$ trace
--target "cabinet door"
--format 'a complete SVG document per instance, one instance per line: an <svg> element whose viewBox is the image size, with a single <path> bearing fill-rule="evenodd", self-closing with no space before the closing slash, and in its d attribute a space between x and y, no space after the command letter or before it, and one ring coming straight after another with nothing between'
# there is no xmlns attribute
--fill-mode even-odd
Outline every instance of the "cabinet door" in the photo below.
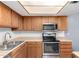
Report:
<svg viewBox="0 0 79 59"><path fill-rule="evenodd" d="M26 58L26 43L23 44L15 49L10 53L12 58Z"/></svg>
<svg viewBox="0 0 79 59"><path fill-rule="evenodd" d="M42 20L41 16L39 17L37 16L35 17L36 16L32 17L32 31L41 31L42 29Z"/></svg>
<svg viewBox="0 0 79 59"><path fill-rule="evenodd" d="M18 28L18 14L13 11L12 12L12 27L14 28Z"/></svg>
<svg viewBox="0 0 79 59"><path fill-rule="evenodd" d="M59 47L59 51L61 59L62 58L71 58L72 56L72 42L60 42Z"/></svg>
<svg viewBox="0 0 79 59"><path fill-rule="evenodd" d="M42 16L42 24L45 23L49 23L49 17L47 16Z"/></svg>
<svg viewBox="0 0 79 59"><path fill-rule="evenodd" d="M0 4L0 22L1 20L1 16L2 18L1 14L2 10L1 12L1 1Z"/></svg>
<svg viewBox="0 0 79 59"><path fill-rule="evenodd" d="M6 6L0 2L0 7L1 11L0 15L1 13L0 18L0 25L6 27L11 27L11 9Z"/></svg>
<svg viewBox="0 0 79 59"><path fill-rule="evenodd" d="M57 17L58 25L58 29L62 31L67 31L67 17L63 16L59 16L61 17Z"/></svg>
<svg viewBox="0 0 79 59"><path fill-rule="evenodd" d="M22 16L19 15L18 18L18 30L23 30L23 20Z"/></svg>
<svg viewBox="0 0 79 59"><path fill-rule="evenodd" d="M24 17L24 30L29 31L31 31L31 25L32 27L31 21L31 17Z"/></svg>
<svg viewBox="0 0 79 59"><path fill-rule="evenodd" d="M28 44L28 50L27 54L28 58L41 58L43 53L42 52L42 43L40 42L30 42L26 43Z"/></svg>
<svg viewBox="0 0 79 59"><path fill-rule="evenodd" d="M57 18L53 16L49 16L49 23L57 23L56 19Z"/></svg>

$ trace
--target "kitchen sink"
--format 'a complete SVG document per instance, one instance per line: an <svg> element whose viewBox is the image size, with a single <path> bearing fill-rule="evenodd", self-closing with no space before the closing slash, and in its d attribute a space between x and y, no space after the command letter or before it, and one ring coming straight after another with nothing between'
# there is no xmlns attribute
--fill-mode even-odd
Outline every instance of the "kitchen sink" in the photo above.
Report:
<svg viewBox="0 0 79 59"><path fill-rule="evenodd" d="M7 49L5 49L3 45L0 46L0 50L3 51L8 51L12 49L23 42L24 41L12 41L14 42L9 42L7 45Z"/></svg>
<svg viewBox="0 0 79 59"><path fill-rule="evenodd" d="M25 41L15 41L14 40L13 45L18 45L22 43L23 42Z"/></svg>

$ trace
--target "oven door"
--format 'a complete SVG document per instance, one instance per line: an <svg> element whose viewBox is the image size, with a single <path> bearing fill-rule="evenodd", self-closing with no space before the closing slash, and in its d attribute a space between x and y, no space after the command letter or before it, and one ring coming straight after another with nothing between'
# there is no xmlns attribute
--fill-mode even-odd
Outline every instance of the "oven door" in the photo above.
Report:
<svg viewBox="0 0 79 59"><path fill-rule="evenodd" d="M42 54L47 55L59 55L59 42L44 42L44 53Z"/></svg>

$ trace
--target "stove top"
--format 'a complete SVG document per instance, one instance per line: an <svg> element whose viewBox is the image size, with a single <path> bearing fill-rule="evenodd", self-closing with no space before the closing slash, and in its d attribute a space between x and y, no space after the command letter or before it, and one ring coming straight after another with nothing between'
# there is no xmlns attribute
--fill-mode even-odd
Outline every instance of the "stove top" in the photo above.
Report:
<svg viewBox="0 0 79 59"><path fill-rule="evenodd" d="M43 42L59 42L59 40L55 40L49 39L43 39Z"/></svg>

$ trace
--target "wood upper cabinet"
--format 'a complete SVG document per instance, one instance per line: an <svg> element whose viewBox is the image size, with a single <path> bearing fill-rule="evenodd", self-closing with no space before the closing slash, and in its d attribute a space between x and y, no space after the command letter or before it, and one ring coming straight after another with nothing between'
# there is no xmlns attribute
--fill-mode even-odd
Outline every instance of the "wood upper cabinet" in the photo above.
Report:
<svg viewBox="0 0 79 59"><path fill-rule="evenodd" d="M18 16L18 30L23 30L23 17L19 15Z"/></svg>
<svg viewBox="0 0 79 59"><path fill-rule="evenodd" d="M43 54L42 49L43 51L42 46L42 42L36 42L30 41L32 42L27 42L27 49L28 47L27 52L27 57L30 58L41 58Z"/></svg>
<svg viewBox="0 0 79 59"><path fill-rule="evenodd" d="M12 11L12 16L11 14L12 18L12 28L18 28L18 14L16 12Z"/></svg>
<svg viewBox="0 0 79 59"><path fill-rule="evenodd" d="M65 16L30 16L28 17L24 17L24 23L23 27L24 25L24 30L29 31L42 31L43 22L44 23L54 23L58 24L58 29L62 31L67 31L67 17Z"/></svg>
<svg viewBox="0 0 79 59"><path fill-rule="evenodd" d="M41 17L37 16L36 17L34 16L30 17L32 18L32 31L41 31L42 29L42 17L40 16Z"/></svg>
<svg viewBox="0 0 79 59"><path fill-rule="evenodd" d="M0 26L5 27L11 27L11 9L7 7L7 6L0 2Z"/></svg>
<svg viewBox="0 0 79 59"><path fill-rule="evenodd" d="M49 16L49 23L57 23L56 17L54 16Z"/></svg>
<svg viewBox="0 0 79 59"><path fill-rule="evenodd" d="M29 17L24 17L24 30L29 31L33 30L32 29L31 17L27 16Z"/></svg>
<svg viewBox="0 0 79 59"><path fill-rule="evenodd" d="M0 4L0 21L2 16L1 15L2 11L1 10L1 1Z"/></svg>
<svg viewBox="0 0 79 59"><path fill-rule="evenodd" d="M58 29L62 31L67 31L67 17L65 16L59 16L57 17Z"/></svg>
<svg viewBox="0 0 79 59"><path fill-rule="evenodd" d="M42 16L42 24L45 23L49 23L49 17L47 16Z"/></svg>
<svg viewBox="0 0 79 59"><path fill-rule="evenodd" d="M26 49L26 41L25 43L13 50L10 54L12 58L26 58L26 52L27 54Z"/></svg>

